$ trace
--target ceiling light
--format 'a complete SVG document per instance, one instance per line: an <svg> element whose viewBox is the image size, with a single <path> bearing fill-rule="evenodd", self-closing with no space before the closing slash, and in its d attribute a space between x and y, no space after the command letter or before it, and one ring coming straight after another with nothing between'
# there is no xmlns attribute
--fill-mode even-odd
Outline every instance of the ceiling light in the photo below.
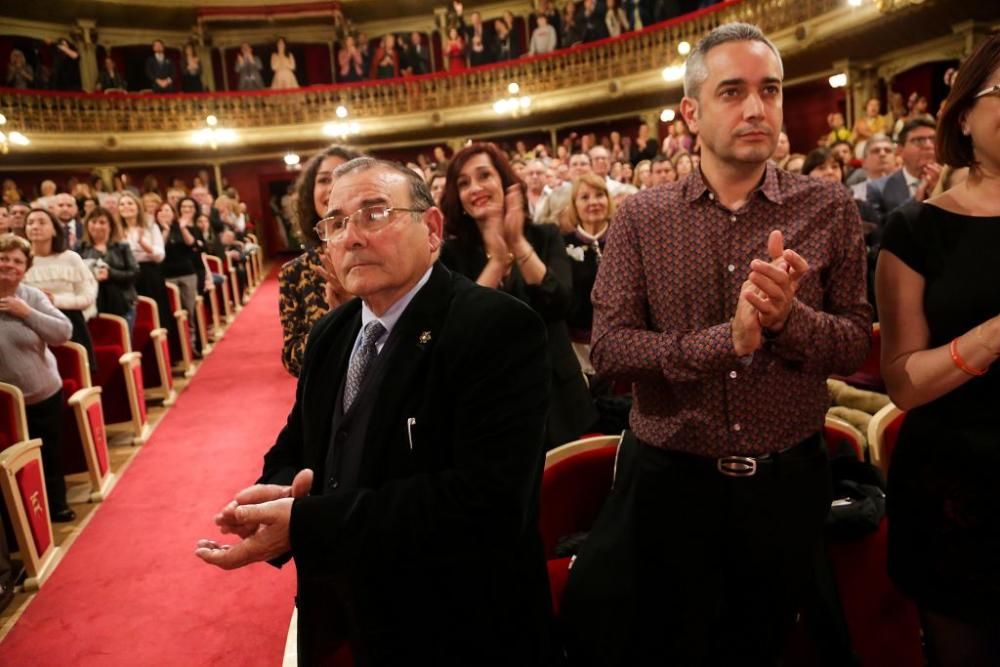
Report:
<svg viewBox="0 0 1000 667"><path fill-rule="evenodd" d="M518 95L520 90L519 85L515 82L511 82L507 88L509 95Z"/></svg>
<svg viewBox="0 0 1000 667"><path fill-rule="evenodd" d="M847 74L843 73L839 73L829 77L829 85L833 88L839 88L844 87L848 84L848 79Z"/></svg>
<svg viewBox="0 0 1000 667"><path fill-rule="evenodd" d="M26 146L30 143L29 139L21 133L16 131L13 131L8 134L8 138L11 143L22 146Z"/></svg>
<svg viewBox="0 0 1000 667"><path fill-rule="evenodd" d="M662 71L662 76L665 81L670 82L680 81L684 77L685 71L685 65L676 65L665 67Z"/></svg>
<svg viewBox="0 0 1000 667"><path fill-rule="evenodd" d="M335 113L338 118L346 118L348 114L348 111L345 105L338 105Z"/></svg>
<svg viewBox="0 0 1000 667"><path fill-rule="evenodd" d="M288 166L291 167L298 165L300 162L300 156L295 153L290 152L283 156L284 163Z"/></svg>
<svg viewBox="0 0 1000 667"><path fill-rule="evenodd" d="M685 41L678 42L677 48L678 52L681 56L685 56L689 54L691 50L691 46L689 42Z"/></svg>
<svg viewBox="0 0 1000 667"><path fill-rule="evenodd" d="M215 127L218 123L218 118L214 115L208 115L206 118L206 124L211 127Z"/></svg>
<svg viewBox="0 0 1000 667"><path fill-rule="evenodd" d="M660 117L661 122L667 123L673 121L676 115L674 109L666 108L661 112Z"/></svg>
<svg viewBox="0 0 1000 667"><path fill-rule="evenodd" d="M853 7L860 7L861 5L863 0L848 0L848 4Z"/></svg>

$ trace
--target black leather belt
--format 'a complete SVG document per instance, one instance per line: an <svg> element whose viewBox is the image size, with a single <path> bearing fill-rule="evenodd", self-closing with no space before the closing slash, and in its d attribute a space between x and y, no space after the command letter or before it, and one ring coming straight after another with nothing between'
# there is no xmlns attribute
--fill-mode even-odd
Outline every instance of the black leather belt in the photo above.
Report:
<svg viewBox="0 0 1000 667"><path fill-rule="evenodd" d="M758 474L762 469L783 459L793 458L807 453L821 445L822 441L818 433L788 448L774 452L750 456L732 455L715 458L692 453L673 450L663 450L676 459L682 460L686 463L712 469L716 472L727 477L740 478L752 477Z"/></svg>

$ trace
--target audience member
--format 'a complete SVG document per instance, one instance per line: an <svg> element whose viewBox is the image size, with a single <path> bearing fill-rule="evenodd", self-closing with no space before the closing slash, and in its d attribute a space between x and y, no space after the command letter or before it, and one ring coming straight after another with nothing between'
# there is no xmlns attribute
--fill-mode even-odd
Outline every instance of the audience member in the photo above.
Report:
<svg viewBox="0 0 1000 667"><path fill-rule="evenodd" d="M447 239L442 249L441 260L447 267L485 286L502 290L531 306L547 323L550 367L552 372L551 401L546 437L549 449L576 439L595 423L597 415L572 350L566 319L572 296L569 260L557 227L549 225L532 225L528 216L523 184L516 179L504 154L494 144L472 143L457 153L450 162L442 205Z"/></svg>
<svg viewBox="0 0 1000 667"><path fill-rule="evenodd" d="M614 206L606 183L594 173L583 175L574 181L572 188L572 204L568 209L568 227L563 236L567 254L571 260L572 286L572 300L566 319L571 339L584 372L591 376L595 373L590 361L590 346L593 312L590 296L601 260Z"/></svg>
<svg viewBox="0 0 1000 667"><path fill-rule="evenodd" d="M790 142L786 133L783 131L779 133L775 151L771 158L772 162L784 169L784 163L790 154Z"/></svg>
<svg viewBox="0 0 1000 667"><path fill-rule="evenodd" d="M431 73L430 56L430 51L428 47L424 42L423 34L414 30L410 36L410 40L406 45L403 58L405 73L412 75L422 75Z"/></svg>
<svg viewBox="0 0 1000 667"><path fill-rule="evenodd" d="M148 217L142 210L140 199L130 192L123 192L118 199L118 213L126 240L139 267L139 273L135 286L138 295L151 298L156 302L161 326L167 329L169 335L175 340L177 335L176 321L170 306L161 265L165 257L165 249L161 230L152 217Z"/></svg>
<svg viewBox="0 0 1000 667"><path fill-rule="evenodd" d="M654 187L662 184L679 180L678 174L673 163L665 155L662 154L655 156L650 164L650 175L648 187Z"/></svg>
<svg viewBox="0 0 1000 667"><path fill-rule="evenodd" d="M582 7L582 12L578 13L583 43L590 42L608 37L608 32L605 20L605 15L602 7L598 5L597 0L583 0Z"/></svg>
<svg viewBox="0 0 1000 667"><path fill-rule="evenodd" d="M371 79L389 79L399 77L399 56L396 46L395 34L389 33L382 37L380 45L376 50L373 58L370 73Z"/></svg>
<svg viewBox="0 0 1000 667"><path fill-rule="evenodd" d="M555 28L549 24L549 16L539 13L537 16L537 24L532 33L529 46L529 55L540 55L549 53L555 50L557 46L557 34Z"/></svg>
<svg viewBox="0 0 1000 667"><path fill-rule="evenodd" d="M855 144L857 151L856 155L860 158L863 154L865 144L873 135L886 134L890 128L888 117L881 115L881 104L878 98L871 98L866 103L864 116L856 121L852 134L851 141Z"/></svg>
<svg viewBox="0 0 1000 667"><path fill-rule="evenodd" d="M830 130L823 144L830 146L839 141L850 141L851 133L847 127L842 112L833 112L828 115L827 120Z"/></svg>
<svg viewBox="0 0 1000 667"><path fill-rule="evenodd" d="M195 44L189 42L184 46L182 58L181 83L181 90L184 92L204 92L204 87L202 76L202 66L196 48Z"/></svg>
<svg viewBox="0 0 1000 667"><path fill-rule="evenodd" d="M870 182L868 186L868 200L877 209L884 219L896 209L912 200L923 201L930 195L937 183L941 167L936 161L935 145L936 125L933 121L919 118L907 121L900 131L897 152L903 167L891 174Z"/></svg>
<svg viewBox="0 0 1000 667"><path fill-rule="evenodd" d="M52 204L49 209L63 227L66 233L67 249L75 250L83 235L83 225L78 219L78 207L76 199L68 193L63 192L55 195Z"/></svg>
<svg viewBox="0 0 1000 667"><path fill-rule="evenodd" d="M557 37L561 32L561 16L559 11L551 0L537 0L536 5L536 20L541 17L544 16L548 25L553 29ZM555 44L554 48L562 45Z"/></svg>
<svg viewBox="0 0 1000 667"><path fill-rule="evenodd" d="M695 170L692 155L686 152L677 152L671 160L678 181L682 180Z"/></svg>
<svg viewBox="0 0 1000 667"><path fill-rule="evenodd" d="M491 37L485 30L482 20L481 15L478 11L473 11L470 16L471 23L466 26L464 35L462 35L465 44L470 45L470 65L475 66L479 64L485 64L492 62L492 58L496 51L495 46ZM482 62L471 62L471 53L478 49L477 53L482 53Z"/></svg>
<svg viewBox="0 0 1000 667"><path fill-rule="evenodd" d="M24 53L19 49L11 49L6 75L6 83L7 87L18 89L25 89L33 87L34 81L34 71L30 64L27 63Z"/></svg>
<svg viewBox="0 0 1000 667"><path fill-rule="evenodd" d="M524 180L526 187L526 196L530 217L533 219L545 198L551 193L551 189L544 183L545 169L544 163L541 160L535 159L529 162L526 166Z"/></svg>
<svg viewBox="0 0 1000 667"><path fill-rule="evenodd" d="M287 51L287 43L284 37L278 37L275 47L275 52L271 54L270 65L273 75L271 86L272 89L294 89L300 86L295 74L296 66L295 55Z"/></svg>
<svg viewBox="0 0 1000 667"><path fill-rule="evenodd" d="M830 148L821 147L812 151L806 158L802 167L801 174L837 183L843 183L843 168L840 156Z"/></svg>
<svg viewBox="0 0 1000 667"><path fill-rule="evenodd" d="M104 65L101 69L96 88L99 91L105 91L115 89L123 91L127 89L127 83L117 68L117 64L110 55L104 58Z"/></svg>
<svg viewBox="0 0 1000 667"><path fill-rule="evenodd" d="M12 228L10 222L10 213L6 204L0 203L0 234L5 234L12 233Z"/></svg>
<svg viewBox="0 0 1000 667"><path fill-rule="evenodd" d="M95 305L98 289L97 282L92 273L77 253L68 248L65 229L48 210L32 209L27 216L25 234L31 245L32 263L24 277L25 284L35 287L44 292L58 309L68 318L72 325L72 340L85 347L92 368L96 368L93 344L85 321L97 313Z"/></svg>
<svg viewBox="0 0 1000 667"><path fill-rule="evenodd" d="M445 188L446 174L441 171L433 171L428 180L429 189L436 206L440 206L441 197Z"/></svg>
<svg viewBox="0 0 1000 667"><path fill-rule="evenodd" d="M282 362L287 371L298 378L301 369L307 339L313 327L326 313L350 299L351 295L344 290L331 268L325 247L319 241L313 228L326 216L328 197L334 182L333 173L337 167L358 157L358 153L346 147L334 145L313 157L304 167L296 183L296 215L293 221L306 252L283 265L279 273L279 312L283 333Z"/></svg>
<svg viewBox="0 0 1000 667"><path fill-rule="evenodd" d="M995 132L1000 106L1000 37L992 35L960 66L941 118L936 140L939 157L950 166L971 168L967 181L936 197L899 208L889 216L878 261L877 286L882 342L882 373L891 399L906 413L890 463L888 479L889 572L896 585L918 603L928 664L950 667L995 665L1000 655L995 603L1000 586L994 543L1000 531L997 485L991 473L997 460L1000 435L996 398L1000 395L1000 267L993 252L1000 242L1000 140ZM916 118L905 125L910 135L925 128Z"/></svg>
<svg viewBox="0 0 1000 667"><path fill-rule="evenodd" d="M579 44L583 42L584 38L583 26L577 14L575 2L571 1L564 5L561 17L561 26L559 32L559 40L560 48L568 48Z"/></svg>
<svg viewBox="0 0 1000 667"><path fill-rule="evenodd" d="M641 190L651 187L651 162L648 160L644 160L636 164L633 171L633 179L632 184ZM671 169L672 172L672 164Z"/></svg>
<svg viewBox="0 0 1000 667"><path fill-rule="evenodd" d="M467 55L466 46L463 39L459 33L458 29L453 27L449 30L448 39L445 50L445 54L448 62L448 71L453 72L459 72L465 70L467 66L467 57L472 58L471 53ZM481 51L482 44L480 40L479 45Z"/></svg>
<svg viewBox="0 0 1000 667"><path fill-rule="evenodd" d="M855 199L867 199L867 182L887 176L895 170L895 146L891 139L885 134L877 134L872 136L865 142L862 167L854 170L844 181L848 186L856 186L855 193Z"/></svg>
<svg viewBox="0 0 1000 667"><path fill-rule="evenodd" d="M338 53L337 57L338 61L338 75L337 80L340 82L355 82L363 80L365 75L364 62L361 52L358 48L354 36L348 35L344 45Z"/></svg>
<svg viewBox="0 0 1000 667"><path fill-rule="evenodd" d="M481 35L476 34L472 37L471 42L467 44L467 50L468 64L471 68L489 64L492 62L493 55L488 48Z"/></svg>
<svg viewBox="0 0 1000 667"><path fill-rule="evenodd" d="M605 18L604 18L607 34L611 37L618 37L623 33L629 31L629 20L625 9L619 4L618 0L606 0Z"/></svg>
<svg viewBox="0 0 1000 667"><path fill-rule="evenodd" d="M154 93L170 93L176 90L174 79L175 73L172 61L166 57L164 43L158 39L152 42L152 48L153 54L146 59L145 66L145 72L148 84Z"/></svg>
<svg viewBox="0 0 1000 667"><path fill-rule="evenodd" d="M737 23L719 26L698 43L687 59L681 113L701 141L702 168L686 178L631 197L615 215L593 293L592 359L597 372L634 385L631 429L621 446L613 504L602 513L615 521L594 525L570 573L561 611L571 630L571 650L589 663L642 664L777 664L811 574L830 504L830 472L820 432L829 400L823 379L831 373L852 373L867 354L871 312L865 300L864 248L856 212L845 187L788 175L769 162L782 124L782 64L776 48L756 26ZM613 607L583 606L599 591L617 590ZM735 102L719 93L730 87L739 93ZM784 239L795 239L796 251L784 248Z"/></svg>
<svg viewBox="0 0 1000 667"><path fill-rule="evenodd" d="M797 174L801 174L803 164L806 156L799 153L794 153L789 155L785 162L784 169L790 173Z"/></svg>
<svg viewBox="0 0 1000 667"><path fill-rule="evenodd" d="M79 59L80 55L74 44L65 38L60 38L52 51L52 72L50 80L51 87L56 90L65 91L79 91L81 87L81 79Z"/></svg>
<svg viewBox="0 0 1000 667"><path fill-rule="evenodd" d="M135 306L137 298L135 284L139 274L139 267L128 244L124 241L121 226L117 218L106 209L98 207L86 217L84 234L79 253L92 270L98 283L97 312L120 316L126 319L131 333L135 320Z"/></svg>
<svg viewBox="0 0 1000 667"><path fill-rule="evenodd" d="M254 54L252 47L249 43L244 42L241 46L239 52L236 57L235 67L234 68L238 78L237 86L239 90L243 91L258 90L264 88L264 84L262 76L263 65L259 57Z"/></svg>
<svg viewBox="0 0 1000 667"><path fill-rule="evenodd" d="M193 222L198 209L197 203L192 198L184 198L179 203L180 214L168 203L162 203L156 213L154 220L160 228L164 244L164 261L159 265L164 279L178 287L180 294L181 307L187 312L191 338L195 341L195 328L196 298L200 290L200 284L198 278L198 267L202 261L197 248L199 240L204 244L201 234Z"/></svg>
<svg viewBox="0 0 1000 667"><path fill-rule="evenodd" d="M32 248L28 241L10 234L0 235L0 346L5 351L0 356L0 381L17 386L23 394L29 437L42 439L41 454L50 518L57 522L69 522L76 518L75 512L69 508L63 474L60 436L63 406L62 383L54 356L47 346L64 344L71 338L72 324L43 291L24 282L27 273L32 267Z"/></svg>
<svg viewBox="0 0 1000 667"><path fill-rule="evenodd" d="M495 51L494 56L494 62L501 62L516 59L521 55L519 45L516 39L511 32L511 27L503 18L494 20L494 29L495 33L494 42Z"/></svg>

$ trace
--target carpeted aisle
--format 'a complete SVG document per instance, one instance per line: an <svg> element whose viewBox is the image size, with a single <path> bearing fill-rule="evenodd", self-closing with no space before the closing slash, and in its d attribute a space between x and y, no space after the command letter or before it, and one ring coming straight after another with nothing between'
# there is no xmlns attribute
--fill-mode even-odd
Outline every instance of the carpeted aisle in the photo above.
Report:
<svg viewBox="0 0 1000 667"><path fill-rule="evenodd" d="M280 360L281 335L277 310L277 283L273 274L259 288L128 469L0 647L0 665L65 666L117 666L280 665L293 602L294 565L279 570L262 563L234 572L225 572L206 565L193 555L197 538L218 536L210 518L240 489L257 479L263 456L283 424L294 397L294 380L283 370Z"/></svg>

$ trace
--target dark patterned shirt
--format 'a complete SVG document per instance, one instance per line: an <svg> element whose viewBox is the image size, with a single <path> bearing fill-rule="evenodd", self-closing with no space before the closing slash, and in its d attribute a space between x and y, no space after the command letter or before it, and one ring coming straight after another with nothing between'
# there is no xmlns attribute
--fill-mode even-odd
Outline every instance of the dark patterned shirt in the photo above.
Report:
<svg viewBox="0 0 1000 667"><path fill-rule="evenodd" d="M279 312L283 333L282 361L287 371L297 378L300 372L307 338L314 324L329 311L325 293L326 281L317 269L323 267L316 248L311 248L301 255L283 265L279 273Z"/></svg>
<svg viewBox="0 0 1000 667"><path fill-rule="evenodd" d="M634 400L630 423L638 438L652 445L710 456L768 453L792 446L820 430L829 401L824 378L833 373L850 374L862 363L868 351L871 309L866 300L865 255L861 224L847 187L785 172L767 164L764 180L740 210L733 212L720 205L698 171L679 182L645 190L626 200L615 216L593 293L594 319L592 362L599 373L633 382ZM767 238L772 229L782 230L786 247L797 251L809 264L784 329L746 362L735 355L730 322L753 258L768 259Z"/></svg>

